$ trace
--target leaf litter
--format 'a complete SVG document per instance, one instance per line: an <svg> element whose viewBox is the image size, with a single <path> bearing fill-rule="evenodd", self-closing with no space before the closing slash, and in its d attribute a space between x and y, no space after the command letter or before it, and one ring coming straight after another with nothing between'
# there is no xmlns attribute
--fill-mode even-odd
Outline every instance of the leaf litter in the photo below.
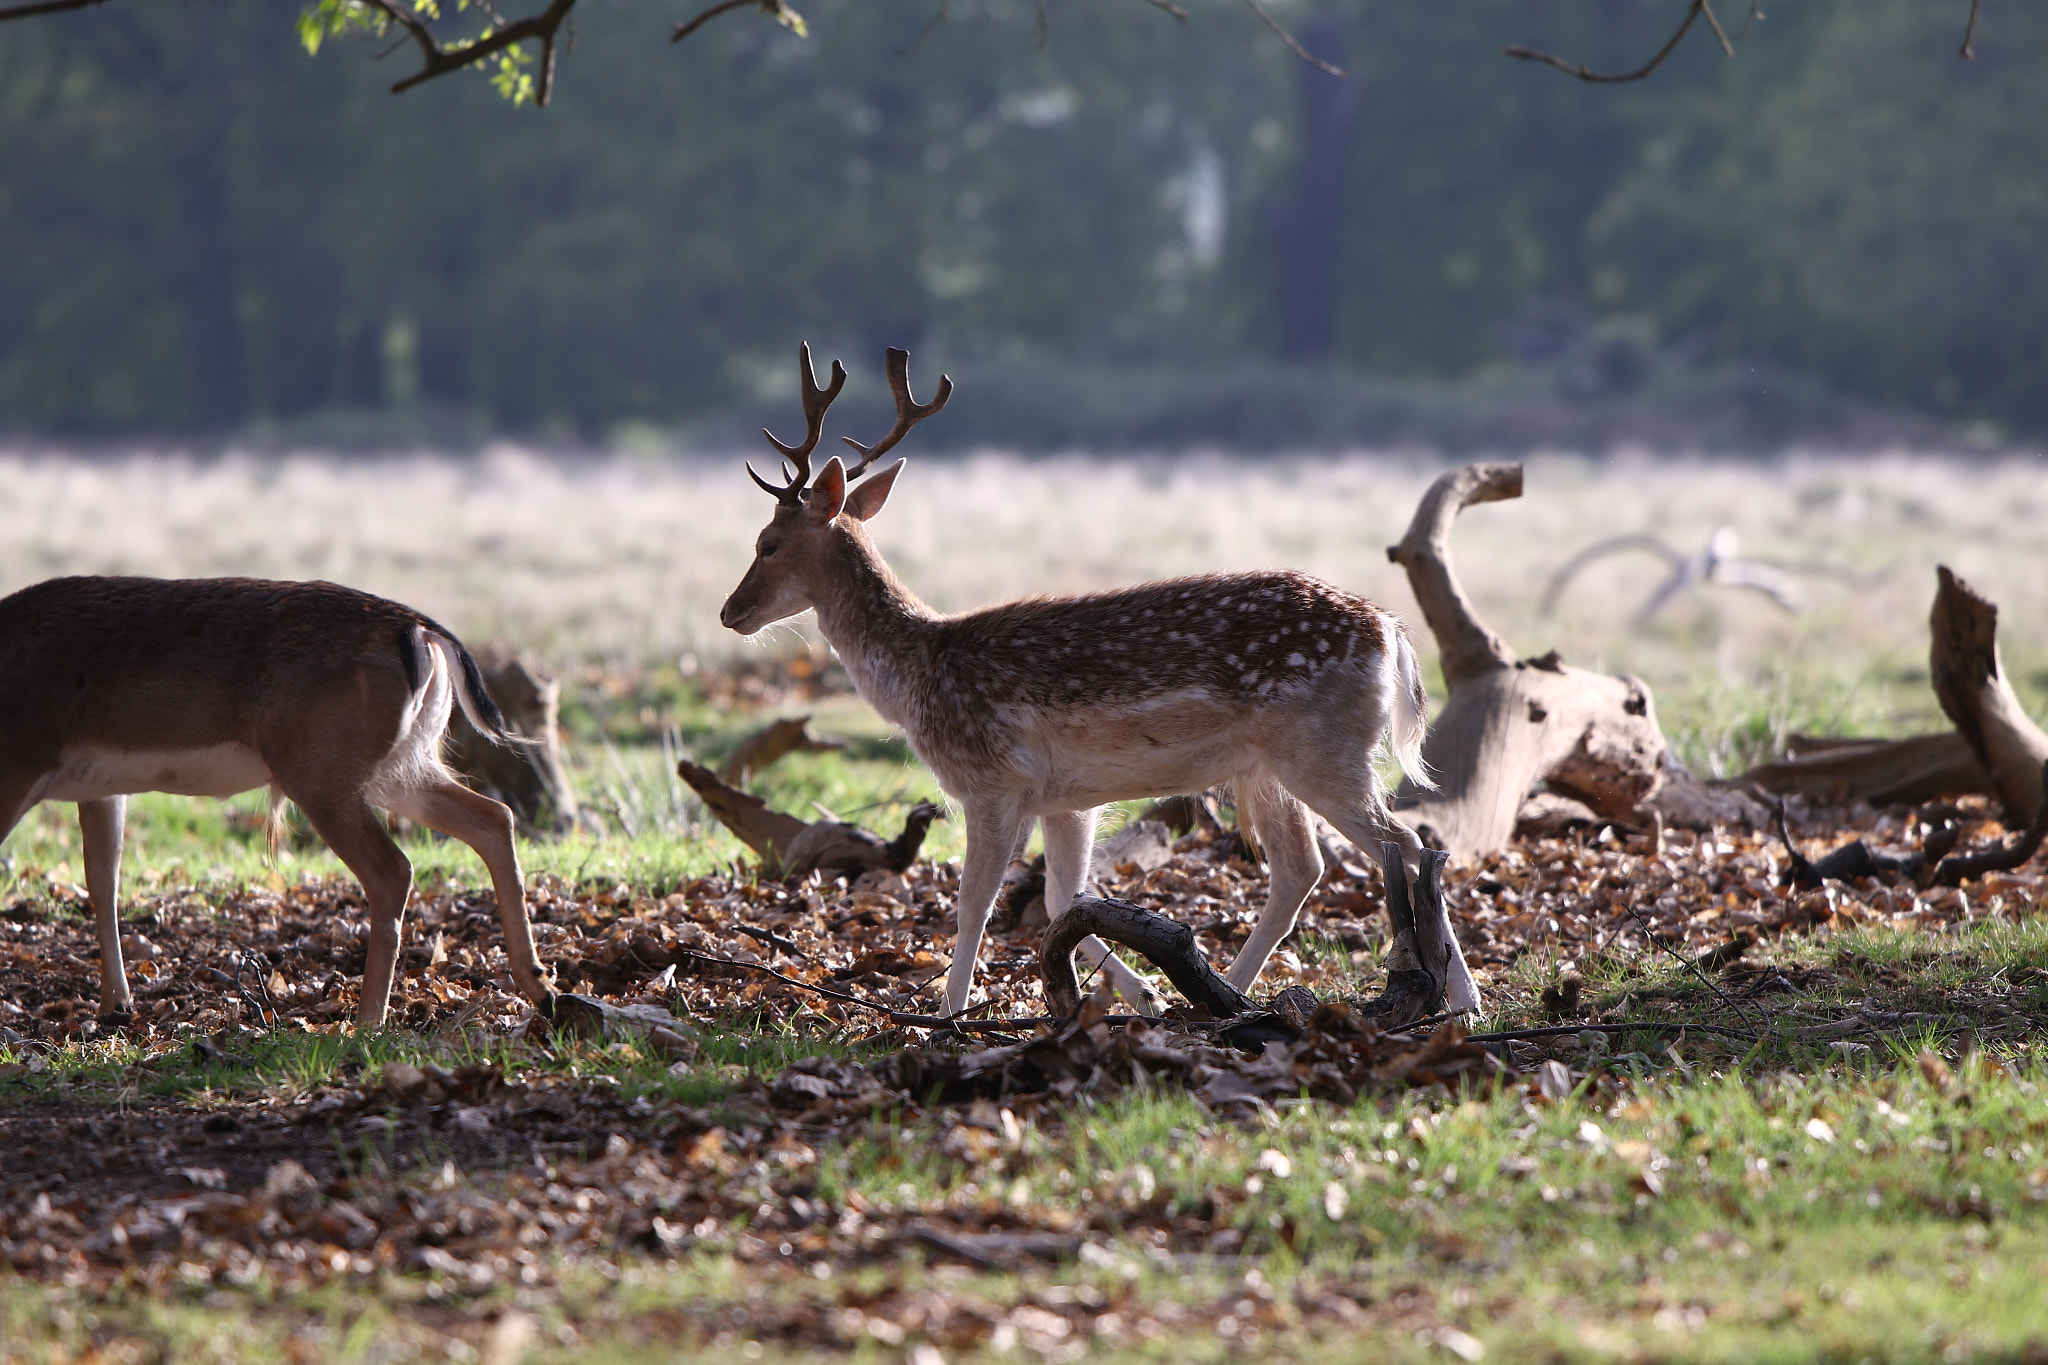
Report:
<svg viewBox="0 0 2048 1365"><path fill-rule="evenodd" d="M95 1018L96 949L83 905L83 890L59 882L0 911L0 1039L19 1060L1 1067L0 1259L19 1276L88 1289L270 1284L282 1289L410 1272L457 1294L552 1282L566 1264L676 1258L700 1248L799 1272L899 1265L907 1252L990 1270L1077 1259L1111 1265L1134 1243L1166 1263L1234 1253L1226 1190L1190 1205L1160 1188L1086 1210L964 1191L884 1202L820 1188L821 1150L889 1122L936 1121L941 1156L998 1172L1019 1150L1023 1128L1138 1087L1181 1087L1215 1117L1250 1122L1303 1099L1347 1107L1411 1088L1521 1087L1533 1102L1562 1102L1588 1081L1610 1084L1618 1059L1566 1037L1567 1061L1529 1044L1482 1046L1455 1025L1389 1032L1348 1004L1377 986L1377 873L1360 860L1331 869L1262 984L1311 990L1323 1003L1238 1047L1189 1019L1122 1022L1099 990L1076 1018L998 1041L922 1035L887 1019L936 1007L957 869L929 863L833 883L701 877L668 891L535 877L530 902L545 959L562 987L602 1000L644 1025L607 1041L549 1036L510 986L490 893L437 884L417 894L392 1019L486 1061L339 1066L303 1081L174 1097L142 1094L150 1080L205 1062L233 1067L261 1034L350 1035L366 934L359 888L340 877L267 887L169 888L127 922L138 1004L118 1105L64 1089L57 1049L111 1044ZM1798 990L1783 970L1742 961L1750 939L1880 925L1934 932L2037 911L2046 878L2026 868L1957 890L1858 881L1803 891L1780 888L1781 849L1748 834L1624 836L1530 842L1447 877L1446 893L1468 954L1490 997L1588 1022L1720 1009L1712 996L1635 991L1608 1005L1557 984L1601 958L1647 959L1648 939L1710 963L1730 991ZM1115 1303L1095 1289L1047 1286L1004 1305L895 1277L873 1287L784 1301L750 1288L737 1308L748 1334L819 1345L1022 1343L1047 1352L1121 1310L1137 1338L1199 1324L1252 1334L1306 1321L1356 1323L1360 1303L1306 1278L1287 1302L1238 1289L1206 1305ZM1195 833L1162 866L1103 869L1103 890L1191 923L1211 961L1225 962L1263 904L1264 876L1228 835ZM981 973L992 1021L1041 1015L1032 907L1021 892L1000 907ZM738 1073L698 1057L707 1035L727 1029L777 1035L802 1055L773 1073ZM652 1052L677 1076L728 1076L736 1089L698 1102L629 1094L612 1073ZM1904 840L1911 821L1879 814L1863 821L1866 836ZM868 1002L867 1009L762 974L756 967ZM1540 1003L1527 981L1530 958L1553 969ZM1422 1303L1416 1331L1457 1333ZM1644 1159L1638 1183L1654 1195L1660 1173Z"/></svg>

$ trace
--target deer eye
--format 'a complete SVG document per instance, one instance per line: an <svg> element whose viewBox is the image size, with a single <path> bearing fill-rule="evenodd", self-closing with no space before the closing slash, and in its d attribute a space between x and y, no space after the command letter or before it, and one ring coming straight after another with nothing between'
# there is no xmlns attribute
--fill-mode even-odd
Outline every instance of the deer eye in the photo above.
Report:
<svg viewBox="0 0 2048 1365"><path fill-rule="evenodd" d="M768 544L760 547L758 551L760 557L765 559L774 556L779 546L774 544Z"/></svg>

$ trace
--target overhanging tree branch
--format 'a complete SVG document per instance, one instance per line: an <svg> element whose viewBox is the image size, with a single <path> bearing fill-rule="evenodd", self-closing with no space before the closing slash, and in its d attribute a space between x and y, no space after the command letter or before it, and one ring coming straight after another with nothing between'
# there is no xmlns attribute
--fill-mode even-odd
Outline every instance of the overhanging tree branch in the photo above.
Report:
<svg viewBox="0 0 2048 1365"><path fill-rule="evenodd" d="M1733 55L1725 34L1709 12L1707 0L1692 0L1682 21L1662 47L1643 65L1633 70L1620 73L1596 73L1582 63L1575 65L1551 53L1516 45L1505 47L1504 54L1512 58L1549 65L1584 82L1600 84L1628 83L1645 79L1671 55L1697 20L1705 13L1728 55Z"/></svg>
<svg viewBox="0 0 2048 1365"><path fill-rule="evenodd" d="M34 0L36 2L0 8L0 22L33 17L53 13L82 9L104 4L107 0Z"/></svg>
<svg viewBox="0 0 2048 1365"><path fill-rule="evenodd" d="M439 76L480 63L497 53L534 39L542 46L536 79L535 104L545 106L551 93L557 32L574 7L576 0L553 0L543 12L508 23L476 39L449 46L439 43L424 21L389 0L372 0L373 5L406 30L422 51L423 64L420 70L390 87L397 94Z"/></svg>
<svg viewBox="0 0 2048 1365"><path fill-rule="evenodd" d="M1314 56L1263 7L1259 0L1244 0L1244 2L1265 25L1273 33L1300 59L1333 76L1342 77L1346 75L1346 71Z"/></svg>

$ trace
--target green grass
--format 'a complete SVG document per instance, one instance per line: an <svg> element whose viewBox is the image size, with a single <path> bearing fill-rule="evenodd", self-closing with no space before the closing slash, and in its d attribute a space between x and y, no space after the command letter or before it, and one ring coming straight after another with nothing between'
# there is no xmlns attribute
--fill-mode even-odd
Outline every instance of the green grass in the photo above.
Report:
<svg viewBox="0 0 2048 1365"><path fill-rule="evenodd" d="M1145 1342L1136 1325L1182 1304L1211 1322L1249 1298L1267 1348L1290 1359L1444 1358L1430 1333L1447 1324L1483 1343L1487 1359L1891 1360L2016 1359L2048 1337L2038 1288L2048 1269L2048 1123L2036 1081L1967 1067L1945 1088L1902 1056L1864 1073L1833 1075L1774 1070L1647 1077L1547 1104L1517 1095L1411 1095L1350 1111L1289 1105L1248 1126L1217 1122L1180 1093L1148 1092L1021 1124L1022 1140L984 1161L947 1155L948 1116L881 1128L821 1153L816 1197L841 1208L857 1197L870 1218L959 1215L987 1204L1092 1229L1102 1249L1077 1263L1009 1274L922 1267L921 1253L824 1277L733 1260L744 1219L684 1261L567 1270L557 1291L445 1298L427 1278L401 1277L370 1298L331 1289L286 1302L263 1291L101 1299L0 1281L0 1324L15 1351L128 1335L173 1359L356 1359L370 1337L413 1359L445 1351L444 1335L482 1341L497 1314L516 1303L537 1318L532 1360L710 1358L674 1350L678 1332L700 1343L737 1309L759 1322L930 1293L1003 1311L1080 1296L1117 1313L1089 1359L1237 1359L1246 1345L1205 1329ZM1205 1254L1168 1256L1157 1230L1192 1218L1213 1229ZM867 1343L872 1358L900 1359L900 1337ZM1322 1301L1335 1293L1355 1315L1333 1320Z"/></svg>

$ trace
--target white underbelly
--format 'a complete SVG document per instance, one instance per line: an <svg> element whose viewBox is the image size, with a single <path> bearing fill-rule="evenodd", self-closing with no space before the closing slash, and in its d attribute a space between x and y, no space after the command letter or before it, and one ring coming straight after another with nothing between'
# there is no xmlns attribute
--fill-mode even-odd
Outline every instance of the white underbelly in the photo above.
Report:
<svg viewBox="0 0 2048 1365"><path fill-rule="evenodd" d="M1085 713L1041 727L1032 766L1036 768L1036 807L1041 810L1076 809L1115 800L1155 797L1197 790L1232 778L1258 760L1248 747L1243 716L1199 698L1171 697L1120 712Z"/></svg>
<svg viewBox="0 0 2048 1365"><path fill-rule="evenodd" d="M193 796L226 797L267 785L273 776L256 750L239 742L194 749L154 751L69 750L63 754L59 767L38 787L40 799L73 802L144 792L161 792Z"/></svg>

